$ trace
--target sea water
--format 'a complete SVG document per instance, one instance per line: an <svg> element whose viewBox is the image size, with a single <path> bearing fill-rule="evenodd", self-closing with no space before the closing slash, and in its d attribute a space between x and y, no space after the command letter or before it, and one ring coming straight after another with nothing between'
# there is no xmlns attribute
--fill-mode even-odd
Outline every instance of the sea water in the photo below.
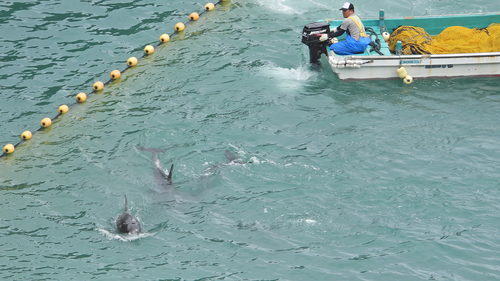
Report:
<svg viewBox="0 0 500 281"><path fill-rule="evenodd" d="M21 143L12 154L0 158L0 278L7 280L474 280L500 280L499 184L500 134L498 123L500 100L498 78L417 79L408 86L400 80L347 82L338 80L325 62L319 67L310 67L307 47L299 42L303 25L324 18L341 18L339 9L343 2L328 1L268 0L227 1L186 26L186 31L179 33L102 90L89 96L85 103L74 104L77 92L91 93L94 81L108 81L111 70L125 70L128 57L142 57L145 45L157 45L160 34L172 34L176 23L187 22L190 12L202 13L205 3L195 1L165 2L149 0L120 1L104 0L34 1L3 1L0 5L2 64L0 71L0 146L18 143L23 130L38 131L42 118L54 118L61 103L71 105L70 111L54 120L51 126L35 133L32 139ZM384 9L387 17L490 12L500 12L499 1L420 1L413 2L365 1L354 3L359 17L377 17L379 9ZM166 168L174 164L172 188L161 187L153 176L153 154L134 148L138 146L169 149L157 156ZM114 221L124 209L124 195L128 196L130 212L141 222L143 234L130 236L118 233ZM224 155L227 148L242 161L229 163Z"/></svg>

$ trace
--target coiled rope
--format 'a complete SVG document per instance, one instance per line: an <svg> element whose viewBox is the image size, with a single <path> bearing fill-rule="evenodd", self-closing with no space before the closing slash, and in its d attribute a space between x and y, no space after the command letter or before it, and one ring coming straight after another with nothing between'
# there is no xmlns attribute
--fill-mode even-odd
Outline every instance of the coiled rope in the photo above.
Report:
<svg viewBox="0 0 500 281"><path fill-rule="evenodd" d="M369 45L373 48L370 49L370 53L374 51L383 56L384 54L380 51L381 49L381 44L377 34L371 27L366 27L365 30L366 31L370 33L370 38L372 38L374 38L371 36L375 35L375 41L372 39L372 41Z"/></svg>

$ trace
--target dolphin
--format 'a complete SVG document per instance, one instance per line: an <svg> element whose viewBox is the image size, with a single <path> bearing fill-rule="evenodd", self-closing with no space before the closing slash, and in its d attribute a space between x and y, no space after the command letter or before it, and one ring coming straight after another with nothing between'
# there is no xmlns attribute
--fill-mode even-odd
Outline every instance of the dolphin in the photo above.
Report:
<svg viewBox="0 0 500 281"><path fill-rule="evenodd" d="M252 163L251 161L249 162L244 161L240 159L232 152L228 149L226 149L225 152L225 156L227 161L223 163L219 163L211 165L211 166L206 169L205 173L210 174L217 173L217 171L224 167L226 165L234 163L235 164L243 164Z"/></svg>
<svg viewBox="0 0 500 281"><path fill-rule="evenodd" d="M141 228L138 220L129 213L128 208L127 198L125 195L125 211L117 218L116 223L118 229L121 233L132 234L138 234L141 232Z"/></svg>
<svg viewBox="0 0 500 281"><path fill-rule="evenodd" d="M150 152L153 154L153 159L152 157L154 168L153 173L156 181L160 187L161 186L168 187L172 185L172 174L174 165L172 164L171 166L168 174L165 173L166 169L158 158L158 153L160 153L164 152L169 149L158 149L150 148L135 146L138 150Z"/></svg>
<svg viewBox="0 0 500 281"><path fill-rule="evenodd" d="M225 154L226 157L228 161L228 163L242 164L246 164L247 162L244 161L237 158L237 156L228 149L226 149Z"/></svg>

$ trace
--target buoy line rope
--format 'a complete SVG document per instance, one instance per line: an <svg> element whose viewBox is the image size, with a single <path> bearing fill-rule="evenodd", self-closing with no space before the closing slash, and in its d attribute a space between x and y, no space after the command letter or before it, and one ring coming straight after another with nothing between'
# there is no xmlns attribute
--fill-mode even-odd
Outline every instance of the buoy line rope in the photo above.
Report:
<svg viewBox="0 0 500 281"><path fill-rule="evenodd" d="M21 135L21 140L16 145L10 144L5 145L3 149L3 154L0 155L0 159L9 154L14 152L15 148L25 141L29 140L35 134L41 131L47 127L51 126L53 120L57 119L71 108L80 103L85 102L87 95L82 92L75 96L77 101L69 106L65 105L61 105L58 109L58 114L53 119L45 118L41 121L41 127L32 133L29 131L24 131ZM113 70L110 74L111 79L104 83L100 81L94 82L93 89L88 95L89 96L100 91L106 86L121 76L121 74L137 64L141 60L149 55L153 54L155 48L150 44L145 47L143 56L138 59L134 57L129 58L127 61L127 66L123 71ZM196 21L205 13L212 10L222 2L230 1L228 0L220 0L216 3L207 3L204 7L204 11L199 14L194 12L189 15L189 21L185 23L179 22L174 27L174 31L171 35L163 34L160 37L160 43L155 46L158 47L168 42L173 37L184 30L186 26L192 22Z"/></svg>

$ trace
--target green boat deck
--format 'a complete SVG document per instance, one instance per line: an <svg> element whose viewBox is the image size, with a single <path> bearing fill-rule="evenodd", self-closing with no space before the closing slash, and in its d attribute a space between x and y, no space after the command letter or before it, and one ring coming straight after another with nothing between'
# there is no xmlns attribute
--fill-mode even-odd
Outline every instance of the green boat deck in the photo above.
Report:
<svg viewBox="0 0 500 281"><path fill-rule="evenodd" d="M437 35L450 26L460 26L470 28L485 28L494 23L500 23L500 12L496 13L480 14L455 15L437 16L431 16L392 18L385 18L383 10L380 10L380 15L378 19L361 19L365 27L366 28L371 27L377 35L381 45L381 52L385 55L393 55L389 50L389 46L383 39L381 34L382 34L384 27L390 34L395 29L402 25L409 26L414 26L423 28L426 32L432 36ZM331 28L340 26L343 20L344 19L334 19L330 20L319 20L321 21L329 23ZM364 53L355 54L359 56L380 56L376 51L370 52L371 47L369 45ZM340 40L345 40L345 34L337 38ZM372 35L372 40L375 38Z"/></svg>

